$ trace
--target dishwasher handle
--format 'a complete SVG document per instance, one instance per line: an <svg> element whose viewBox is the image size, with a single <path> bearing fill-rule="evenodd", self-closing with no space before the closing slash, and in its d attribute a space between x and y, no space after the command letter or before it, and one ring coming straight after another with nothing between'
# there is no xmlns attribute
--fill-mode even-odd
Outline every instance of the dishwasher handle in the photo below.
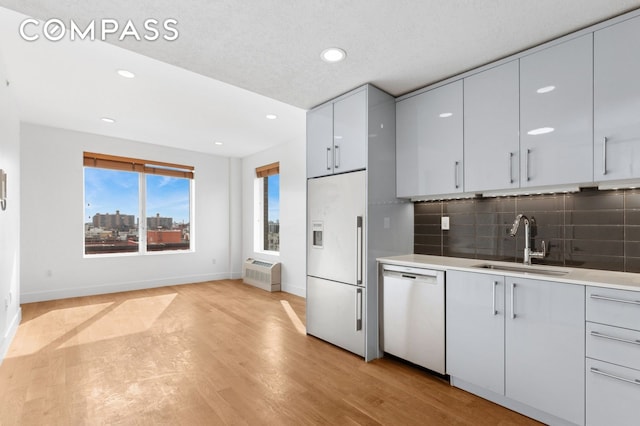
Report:
<svg viewBox="0 0 640 426"><path fill-rule="evenodd" d="M400 279L411 280L416 282L420 282L432 284L438 284L438 275L430 275L418 274L410 272L404 272L396 271L384 270L383 275L384 277Z"/></svg>

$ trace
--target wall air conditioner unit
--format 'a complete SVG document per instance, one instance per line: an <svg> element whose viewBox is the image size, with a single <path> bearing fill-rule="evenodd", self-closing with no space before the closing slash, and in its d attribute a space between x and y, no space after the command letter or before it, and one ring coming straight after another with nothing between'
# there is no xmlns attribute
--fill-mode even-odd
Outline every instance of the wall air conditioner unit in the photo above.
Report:
<svg viewBox="0 0 640 426"><path fill-rule="evenodd" d="M281 264L278 262L275 263L248 258L243 265L243 282L270 292L281 290Z"/></svg>

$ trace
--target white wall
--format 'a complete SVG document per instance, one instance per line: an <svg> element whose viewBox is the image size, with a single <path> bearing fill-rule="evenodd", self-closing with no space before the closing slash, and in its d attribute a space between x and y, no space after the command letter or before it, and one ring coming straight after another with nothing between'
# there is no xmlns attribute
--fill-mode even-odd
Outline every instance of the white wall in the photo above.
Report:
<svg viewBox="0 0 640 426"><path fill-rule="evenodd" d="M229 278L230 258L230 160L222 157L91 134L22 123L21 132L22 217L21 226L21 293L23 302L28 302L211 280ZM83 258L84 221L83 198L83 151L95 152L191 165L195 166L195 229L191 232L196 251L187 253L164 253L134 256Z"/></svg>
<svg viewBox="0 0 640 426"><path fill-rule="evenodd" d="M11 86L7 86L6 82L8 78L0 56L0 166L7 174L7 205L5 211L0 210L0 364L3 359L20 322L20 236L20 164L19 119L17 113L17 106L11 92Z"/></svg>
<svg viewBox="0 0 640 426"><path fill-rule="evenodd" d="M242 164L243 198L243 229L242 234L244 259L249 257L282 262L282 290L291 293L304 297L306 293L306 152L305 139L286 143L243 159ZM254 190L255 168L261 166L272 163L278 161L280 164L280 251L279 256L268 255L254 252Z"/></svg>

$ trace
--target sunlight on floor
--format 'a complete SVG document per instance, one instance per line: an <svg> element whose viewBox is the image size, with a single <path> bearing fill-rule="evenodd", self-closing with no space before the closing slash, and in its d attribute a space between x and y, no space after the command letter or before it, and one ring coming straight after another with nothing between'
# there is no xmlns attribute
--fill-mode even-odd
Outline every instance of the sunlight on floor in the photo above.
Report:
<svg viewBox="0 0 640 426"><path fill-rule="evenodd" d="M142 332L148 330L171 303L177 295L176 293L170 294L126 300L81 330L58 347L63 348L115 338Z"/></svg>
<svg viewBox="0 0 640 426"><path fill-rule="evenodd" d="M280 300L281 303L285 311L298 332L302 334L306 335L306 328L288 302L284 300Z"/></svg>
<svg viewBox="0 0 640 426"><path fill-rule="evenodd" d="M39 351L63 337L93 317L113 304L114 302L105 303L53 310L45 313L29 321L25 321L19 326L18 333L26 338L15 339L7 355L7 358L29 355Z"/></svg>

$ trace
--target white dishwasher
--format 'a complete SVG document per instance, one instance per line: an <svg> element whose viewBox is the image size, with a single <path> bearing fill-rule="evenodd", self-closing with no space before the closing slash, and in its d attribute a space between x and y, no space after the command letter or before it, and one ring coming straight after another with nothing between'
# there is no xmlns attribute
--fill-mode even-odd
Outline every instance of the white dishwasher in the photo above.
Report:
<svg viewBox="0 0 640 426"><path fill-rule="evenodd" d="M441 374L445 374L445 272L420 268L383 264L382 303L382 343L383 351Z"/></svg>

